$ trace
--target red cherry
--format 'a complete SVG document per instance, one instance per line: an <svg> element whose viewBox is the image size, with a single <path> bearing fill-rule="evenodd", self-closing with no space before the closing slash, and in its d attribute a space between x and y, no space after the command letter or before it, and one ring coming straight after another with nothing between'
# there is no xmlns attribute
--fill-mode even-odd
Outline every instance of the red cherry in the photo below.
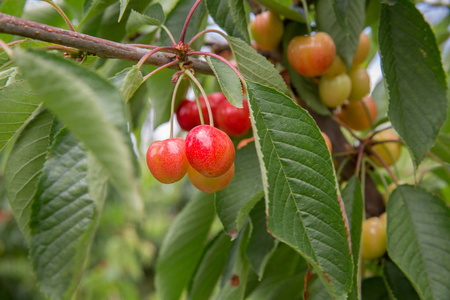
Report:
<svg viewBox="0 0 450 300"><path fill-rule="evenodd" d="M188 131L198 125L195 117L195 113L197 113L197 119L198 117L198 113L197 108L194 102L186 99L181 102L176 112L177 120L180 126L183 130Z"/></svg>
<svg viewBox="0 0 450 300"><path fill-rule="evenodd" d="M183 178L187 171L189 166L185 151L185 141L181 138L172 138L152 143L148 149L146 157L148 166L150 171L157 180L165 184L176 182Z"/></svg>
<svg viewBox="0 0 450 300"><path fill-rule="evenodd" d="M217 127L227 133L229 136L234 137L240 136L246 133L251 127L250 114L247 100L243 99L243 108L238 108L232 105L227 101L221 103L217 110L217 117L216 121L217 123Z"/></svg>
<svg viewBox="0 0 450 300"><path fill-rule="evenodd" d="M206 177L217 177L223 174L229 170L234 161L235 155L234 145L228 135L224 132L218 129L208 125L201 125L192 129L186 136L186 156L191 166Z"/></svg>
<svg viewBox="0 0 450 300"><path fill-rule="evenodd" d="M188 177L191 183L198 189L206 193L213 193L223 189L230 183L234 175L235 169L234 162L230 169L222 175L217 177L207 177L203 175L193 168L191 166L188 170Z"/></svg>
<svg viewBox="0 0 450 300"><path fill-rule="evenodd" d="M219 106L223 101L228 102L227 99L224 94L220 92L218 92L207 95L211 108L214 120L215 122L217 119L217 111ZM205 119L205 124L209 122L209 118L207 110L206 102L202 96L201 97L200 95L199 100L201 104L203 115Z"/></svg>

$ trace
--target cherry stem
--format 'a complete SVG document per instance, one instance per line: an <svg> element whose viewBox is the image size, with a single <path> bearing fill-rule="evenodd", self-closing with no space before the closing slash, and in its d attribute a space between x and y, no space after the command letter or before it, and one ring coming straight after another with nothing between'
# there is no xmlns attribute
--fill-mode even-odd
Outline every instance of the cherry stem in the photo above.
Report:
<svg viewBox="0 0 450 300"><path fill-rule="evenodd" d="M185 75L185 73L182 73L178 78L178 79L174 88L173 94L172 97L171 107L170 124L170 138L173 138L173 120L175 103L176 95L180 84Z"/></svg>
<svg viewBox="0 0 450 300"><path fill-rule="evenodd" d="M207 108L210 121L210 126L214 126L214 122L212 112L209 101L205 92L199 81L198 81L189 69L186 69L185 72L196 85L199 89L203 96L206 103ZM199 105L200 112L201 112L201 107ZM198 101L198 106L199 104L199 102Z"/></svg>
<svg viewBox="0 0 450 300"><path fill-rule="evenodd" d="M202 35L210 32L219 34L223 36L223 37L227 39L228 38L227 35L220 31L215 29L208 29L201 31L194 36L187 44L188 47L199 37Z"/></svg>
<svg viewBox="0 0 450 300"><path fill-rule="evenodd" d="M170 66L175 64L179 62L179 60L178 59L163 65L154 70L145 76L144 75L142 83L144 82L153 75L163 69Z"/></svg>
<svg viewBox="0 0 450 300"><path fill-rule="evenodd" d="M308 34L311 35L311 28L309 20L309 13L308 6L306 0L301 0L304 9L305 17L305 21L307 28Z"/></svg>
<svg viewBox="0 0 450 300"><path fill-rule="evenodd" d="M221 61L231 68L236 74L239 78L244 89L247 90L247 86L245 80L239 71L227 60L221 56L213 53L207 52L198 51L195 51L187 53L188 56L195 55L203 55L210 56L217 59Z"/></svg>
<svg viewBox="0 0 450 300"><path fill-rule="evenodd" d="M61 8L54 2L50 0L41 0L46 2L49 4L54 7L63 18L65 22L71 31L77 32L76 31L73 25L67 16Z"/></svg>
<svg viewBox="0 0 450 300"><path fill-rule="evenodd" d="M367 142L365 142L360 145L358 153L356 165L355 174L355 175L359 176L358 175L361 169L362 158L363 156L364 150L367 144Z"/></svg>
<svg viewBox="0 0 450 300"><path fill-rule="evenodd" d="M363 101L361 101L361 103L366 114L368 118L370 125L370 127L373 127L374 123L375 120L372 120L372 117L370 113L366 103Z"/></svg>
<svg viewBox="0 0 450 300"><path fill-rule="evenodd" d="M139 60L137 64L138 70L140 70L140 69L145 62L149 57L155 53L159 52L160 51L175 51L175 49L171 47L166 46L164 47L159 47L155 48L147 53Z"/></svg>
<svg viewBox="0 0 450 300"><path fill-rule="evenodd" d="M194 4L189 12L188 16L187 17L184 25L180 36L180 40L179 41L184 44L185 35L186 35L187 28L192 17L192 16L196 9L198 7L202 0L197 0Z"/></svg>
<svg viewBox="0 0 450 300"><path fill-rule="evenodd" d="M171 40L173 44L173 46L176 46L177 44L172 34L168 28L164 25L161 25L161 27L167 34Z"/></svg>
<svg viewBox="0 0 450 300"><path fill-rule="evenodd" d="M1 39L0 40L0 46L4 51L10 58L14 58L14 54L10 47Z"/></svg>
<svg viewBox="0 0 450 300"><path fill-rule="evenodd" d="M369 153L372 155L379 161L389 174L396 185L399 185L398 180L397 178L392 171L392 170L387 164L378 154L373 151L369 149Z"/></svg>

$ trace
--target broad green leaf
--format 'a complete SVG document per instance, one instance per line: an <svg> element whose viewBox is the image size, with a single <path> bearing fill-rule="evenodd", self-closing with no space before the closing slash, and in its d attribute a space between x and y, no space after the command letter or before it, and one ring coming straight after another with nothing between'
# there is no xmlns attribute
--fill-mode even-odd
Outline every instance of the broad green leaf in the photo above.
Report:
<svg viewBox="0 0 450 300"><path fill-rule="evenodd" d="M41 101L30 89L26 82L23 79L12 83L4 87L0 88L0 153L4 148L10 142L26 123L29 118L38 108Z"/></svg>
<svg viewBox="0 0 450 300"><path fill-rule="evenodd" d="M332 4L333 0L320 0L317 2L316 13L317 29L327 33L332 37L336 45L336 52L343 60L349 69L359 41L359 37L364 27L365 19L365 0L356 0L348 1L348 5L345 12L346 18L346 26L342 27L342 20L336 15L334 7Z"/></svg>
<svg viewBox="0 0 450 300"><path fill-rule="evenodd" d="M289 23L285 28L285 33L283 37L284 61L285 64L289 73L290 83L294 88L301 99L313 110L318 113L322 115L329 115L330 111L321 101L319 95L318 88L318 84L311 78L303 76L294 70L290 64L287 59L286 52L287 47L291 39L295 36L302 33L306 33L306 28L304 24L294 23Z"/></svg>
<svg viewBox="0 0 450 300"><path fill-rule="evenodd" d="M233 37L228 37L229 44L233 52L241 74L248 80L276 89L284 93L288 94L289 90L286 84L280 74L266 58L259 54L249 45L240 39Z"/></svg>
<svg viewBox="0 0 450 300"><path fill-rule="evenodd" d="M297 11L291 8L287 5L283 3L279 0L254 0L257 2L263 5L267 8L276 13L282 15L291 20L303 23L305 22L305 19L303 15L302 15Z"/></svg>
<svg viewBox="0 0 450 300"><path fill-rule="evenodd" d="M353 284L348 299L360 299L359 290L360 292L359 273L360 250L361 244L362 225L364 218L364 201L362 188L357 177L353 176L347 183L342 193L342 197L348 222L349 223L354 267L353 272Z"/></svg>
<svg viewBox="0 0 450 300"><path fill-rule="evenodd" d="M189 291L188 299L197 300L208 300L210 297L225 266L230 248L231 244L230 238L223 233L221 233L214 239L206 249L201 260L191 284Z"/></svg>
<svg viewBox="0 0 450 300"><path fill-rule="evenodd" d="M200 260L212 222L214 219L214 203L212 194L204 194L199 192L196 196L191 199L174 221L165 237L159 253L160 253L157 261L155 283L157 293L161 299L179 299L183 290L188 284L191 277L194 273L196 265Z"/></svg>
<svg viewBox="0 0 450 300"><path fill-rule="evenodd" d="M362 283L362 288L361 292L363 300L385 300L390 299L389 294L387 290L382 277L376 276L363 280Z"/></svg>
<svg viewBox="0 0 450 300"><path fill-rule="evenodd" d="M384 265L383 272L383 276L385 283L388 288L388 290L392 295L395 300L418 300L420 299L413 287L409 281L399 268L392 262L386 261Z"/></svg>
<svg viewBox="0 0 450 300"><path fill-rule="evenodd" d="M27 125L18 137L14 145L6 165L5 174L5 183L7 195L15 218L23 234L28 241L30 234L29 226L28 225L30 220L33 197L36 191L40 173L45 161L50 141L50 134L52 127L54 116L47 111L42 111L32 120Z"/></svg>
<svg viewBox="0 0 450 300"><path fill-rule="evenodd" d="M250 231L250 225L247 223L239 234L237 238L232 244L226 267L225 271L222 278L222 287L216 300L243 300L244 298L248 276L249 262L246 257L245 253Z"/></svg>
<svg viewBox="0 0 450 300"><path fill-rule="evenodd" d="M121 93L123 98L127 101L130 99L142 83L143 81L143 76L140 70L139 71L136 65L125 69L115 75L111 80L111 81Z"/></svg>
<svg viewBox="0 0 450 300"><path fill-rule="evenodd" d="M133 167L133 156L131 142L127 129L126 109L125 104L115 87L92 71L58 56L47 53L15 50L16 61L25 78L36 92L44 101L45 106L51 110L94 155L107 170L113 184L134 210L140 211L141 201Z"/></svg>
<svg viewBox="0 0 450 300"><path fill-rule="evenodd" d="M332 0L332 3L333 7L336 17L339 22L342 29L343 30L348 33L347 18L347 11L349 3L349 0Z"/></svg>
<svg viewBox="0 0 450 300"><path fill-rule="evenodd" d="M224 189L215 193L215 204L216 212L224 227L225 233L235 239L239 231L243 226L248 215L254 206L264 195L262 184L260 167L256 152L254 143L252 143L236 151L235 166L235 173L233 179L229 185Z"/></svg>
<svg viewBox="0 0 450 300"><path fill-rule="evenodd" d="M106 180L96 178L98 185L94 186L96 190L93 194L88 183L88 155L82 146L68 130L64 129L56 135L41 173L40 179L32 208L30 227L31 232L30 247L30 257L42 291L53 299L71 299L82 273L83 267L101 207L96 205L103 203L103 199L94 199L94 196L105 197Z"/></svg>
<svg viewBox="0 0 450 300"><path fill-rule="evenodd" d="M277 244L276 240L271 236L267 230L265 202L262 198L255 206L249 214L252 226L252 229L249 241L247 247L246 254L252 268L258 276L259 280L263 277L264 270L268 261L276 248Z"/></svg>
<svg viewBox="0 0 450 300"><path fill-rule="evenodd" d="M436 140L436 142L433 148L432 147L432 152L445 161L445 162L450 163L450 134L446 134L441 132L438 136Z"/></svg>
<svg viewBox="0 0 450 300"><path fill-rule="evenodd" d="M442 68L440 54L434 35L430 27L422 15L410 1L403 0L390 4L382 4L379 29L379 42L382 67L390 100L388 115L394 128L412 152L415 164L418 166L432 146L446 117L447 107L445 74ZM414 72L411 72L411 66L414 66Z"/></svg>
<svg viewBox="0 0 450 300"><path fill-rule="evenodd" d="M132 9L129 17L127 21L126 28L128 34L135 32L140 27L144 25L149 25L158 26L162 25L165 21L165 16L161 6L158 2L157 4L152 5L148 8L144 14L142 14Z"/></svg>
<svg viewBox="0 0 450 300"><path fill-rule="evenodd" d="M421 299L446 299L450 297L450 287L447 280L450 276L450 230L450 210L442 200L433 196L424 190L410 186L404 185L394 190L389 199L387 209L387 248L389 255L392 259L406 275L418 293Z"/></svg>
<svg viewBox="0 0 450 300"><path fill-rule="evenodd" d="M311 281L308 286L308 296L309 294L308 300L328 300L330 299L330 295L327 291L322 281L319 280L316 275ZM383 300L388 300L386 299L385 299Z"/></svg>
<svg viewBox="0 0 450 300"><path fill-rule="evenodd" d="M353 267L348 234L341 206L336 194L336 182L330 154L315 121L299 106L286 96L275 90L248 81L248 92L254 126L257 151L263 169L262 174L268 211L268 228L274 236L297 250L314 268L331 294L338 299L343 299L351 288Z"/></svg>
<svg viewBox="0 0 450 300"><path fill-rule="evenodd" d="M206 5L209 13L214 20L216 24L226 31L228 35L244 39L248 44L250 41L250 37L248 31L248 26L244 8L244 4L242 0L207 0Z"/></svg>
<svg viewBox="0 0 450 300"><path fill-rule="evenodd" d="M128 4L130 0L120 0L120 12L118 22L120 22L126 9Z"/></svg>
<svg viewBox="0 0 450 300"><path fill-rule="evenodd" d="M243 107L242 103L243 99L242 88L240 80L236 73L228 66L224 63L217 59L207 56L206 59L211 68L214 72L218 81L222 91L229 102L233 105L239 108Z"/></svg>
<svg viewBox="0 0 450 300"><path fill-rule="evenodd" d="M197 0L179 0L174 8L167 17L165 25L170 31L174 37L177 42L180 36L187 16L190 10L196 1ZM185 40L186 44L195 34L199 32L203 24L203 20L205 16L206 8L203 0L193 14L186 32ZM173 44L166 33L167 32L161 31L161 45L171 45Z"/></svg>

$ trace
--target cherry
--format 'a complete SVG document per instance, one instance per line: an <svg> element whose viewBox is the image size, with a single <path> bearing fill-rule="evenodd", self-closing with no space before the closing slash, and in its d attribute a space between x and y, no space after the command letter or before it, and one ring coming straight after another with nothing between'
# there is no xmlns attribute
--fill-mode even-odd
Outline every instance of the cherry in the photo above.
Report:
<svg viewBox="0 0 450 300"><path fill-rule="evenodd" d="M333 40L330 35L324 32L320 32L309 36L298 36L293 38L289 43L287 49L287 55L289 62L295 70L303 76L312 77L322 75L333 63L336 53L336 48Z"/></svg>
<svg viewBox="0 0 450 300"><path fill-rule="evenodd" d="M261 49L266 50L273 50L277 48L281 41L283 35L284 27L282 22L278 15L270 11L266 11L257 15L254 20L250 24L250 29L252 36L256 43Z"/></svg>
<svg viewBox="0 0 450 300"><path fill-rule="evenodd" d="M233 163L235 156L235 150L232 141L226 133L218 129L208 125L200 125L190 130L186 137L186 156L191 166L203 175L207 177L216 177L221 175L228 171Z"/></svg>
<svg viewBox="0 0 450 300"><path fill-rule="evenodd" d="M222 130L226 133L231 137L235 137L240 136L248 132L251 126L250 115L248 104L247 100L243 99L243 108L238 108L232 105L228 101L224 101L217 107L217 127Z"/></svg>
<svg viewBox="0 0 450 300"><path fill-rule="evenodd" d="M368 55L370 48L370 41L367 35L362 32L361 32L356 52L355 52L352 63L352 67L355 67L365 61Z"/></svg>
<svg viewBox="0 0 450 300"><path fill-rule="evenodd" d="M350 77L345 73L343 73L333 77L325 76L321 76L319 83L319 95L321 100L327 107L334 108L341 105L345 102L349 96L352 89L352 83Z"/></svg>
<svg viewBox="0 0 450 300"><path fill-rule="evenodd" d="M178 181L183 178L187 171L189 166L187 158L185 154L185 141L181 138L171 138L161 141L153 142L148 149L146 156L148 167L153 176L159 181L166 184L172 183Z"/></svg>
<svg viewBox="0 0 450 300"><path fill-rule="evenodd" d="M370 260L378 258L382 256L386 251L386 226L383 220L377 217L371 217L363 222L362 231L362 250L361 255L364 260Z"/></svg>
<svg viewBox="0 0 450 300"><path fill-rule="evenodd" d="M321 131L321 133L324 139L330 153L332 153L332 143L330 139L326 133Z"/></svg>
<svg viewBox="0 0 450 300"><path fill-rule="evenodd" d="M376 104L374 100L371 96L365 96L361 101L355 102L351 102L343 106L340 111L336 113L337 118L346 125L350 128L354 130L362 131L370 128L372 124L376 121L378 111Z"/></svg>
<svg viewBox="0 0 450 300"><path fill-rule="evenodd" d="M400 155L401 151L401 144L397 142L385 142L387 143L376 144L371 147L371 150L377 154L387 165L392 165L396 162ZM397 140L399 138L397 134L391 129L387 129L382 131L378 133L373 137L373 141ZM378 166L382 166L381 162L374 156L370 156Z"/></svg>
<svg viewBox="0 0 450 300"><path fill-rule="evenodd" d="M348 100L352 102L359 101L370 92L370 78L366 69L361 67L358 67L351 70L349 74L351 81L351 92L348 98Z"/></svg>
<svg viewBox="0 0 450 300"><path fill-rule="evenodd" d="M343 73L347 71L346 67L344 62L340 56L336 55L331 65L323 74L325 76L336 76Z"/></svg>
<svg viewBox="0 0 450 300"><path fill-rule="evenodd" d="M217 177L207 177L203 175L192 167L189 168L187 173L190 181L196 188L206 193L213 193L223 189L230 183L234 175L235 169L234 162L229 169L223 174Z"/></svg>

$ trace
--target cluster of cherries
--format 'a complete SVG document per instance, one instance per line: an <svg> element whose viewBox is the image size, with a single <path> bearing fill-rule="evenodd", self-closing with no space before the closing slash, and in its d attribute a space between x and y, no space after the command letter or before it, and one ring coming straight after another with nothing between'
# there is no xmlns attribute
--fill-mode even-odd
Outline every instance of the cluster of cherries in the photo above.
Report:
<svg viewBox="0 0 450 300"><path fill-rule="evenodd" d="M213 117L217 122L219 128L208 125L202 125L200 119L200 112L195 101L183 100L177 111L177 118L181 128L189 132L185 138L171 138L161 141L153 142L148 149L146 158L149 169L153 176L159 181L166 184L173 183L182 179L187 172L190 181L195 187L204 192L211 193L218 191L228 186L234 175L235 168L234 164L235 148L229 136L239 136L245 134L251 127L248 104L244 98L243 108L237 108L231 105L222 93L214 93L207 96L210 104ZM205 123L210 123L205 100L199 96L201 110Z"/></svg>

